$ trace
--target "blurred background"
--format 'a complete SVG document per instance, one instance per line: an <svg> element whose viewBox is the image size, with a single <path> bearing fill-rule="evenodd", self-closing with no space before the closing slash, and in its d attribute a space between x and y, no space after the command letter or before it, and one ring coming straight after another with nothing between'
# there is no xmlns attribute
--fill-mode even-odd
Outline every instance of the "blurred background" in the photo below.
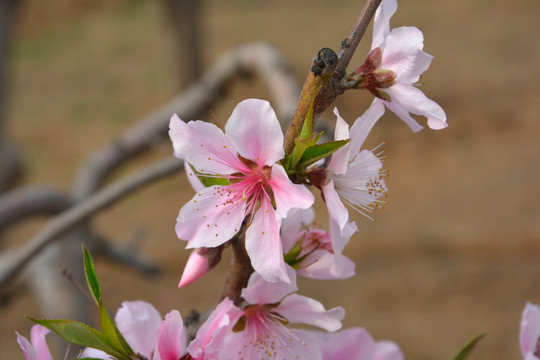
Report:
<svg viewBox="0 0 540 360"><path fill-rule="evenodd" d="M441 131L426 129L416 135L396 116L387 112L368 138L368 149L386 141L389 197L386 209L377 211L375 224L360 215L354 217L360 229L345 251L357 264L357 275L349 280L323 282L301 280L300 293L320 300L327 307L342 305L347 311L344 327L365 326L376 340L388 339L399 343L408 359L422 360L449 359L463 343L479 333L488 333L470 359L520 359L518 339L520 316L527 300L540 305L540 86L539 2L535 0L477 0L435 1L403 0L391 23L392 27L415 25L425 33L425 51L435 56L431 66L422 78L422 90L446 110L449 127ZM178 37L166 1L124 0L47 1L28 0L17 2L7 55L8 92L3 112L1 136L15 143L23 157L24 175L16 185L47 184L68 192L79 167L94 149L111 141L132 123L171 100L191 79L179 70ZM222 285L228 259L201 280L180 290L176 286L189 253L173 231L178 209L194 195L182 173L147 187L93 218L92 225L119 246L127 244L137 231L144 234L140 251L146 259L162 266L162 273L151 276L99 256L96 261L106 305L114 312L123 300L145 300L154 304L163 314L176 307L185 315L195 308L202 312L215 304ZM266 39L284 54L300 84L304 81L315 53L324 46L337 50L362 8L363 1L209 0L198 2L200 69L193 69L194 75L205 69L226 50L244 43ZM31 324L23 315L40 317L39 301L22 281L0 303L0 358L23 359L13 331L28 336ZM238 101L251 96L273 100L263 83L257 78L234 82L212 108L219 123L224 123ZM22 244L44 224L44 216L13 225L1 232L0 245L3 252ZM362 114L373 98L368 92L348 92L336 102L342 116L351 123ZM173 152L166 140L114 176L126 174ZM361 65L371 45L370 28L350 66ZM323 116L333 119L330 110Z"/></svg>

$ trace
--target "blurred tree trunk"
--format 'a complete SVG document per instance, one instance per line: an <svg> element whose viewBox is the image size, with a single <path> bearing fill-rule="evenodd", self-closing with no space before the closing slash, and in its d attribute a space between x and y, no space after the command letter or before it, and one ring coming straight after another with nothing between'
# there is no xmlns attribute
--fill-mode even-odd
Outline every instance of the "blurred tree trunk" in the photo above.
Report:
<svg viewBox="0 0 540 360"><path fill-rule="evenodd" d="M16 7L20 4L21 0L0 0L0 193L12 186L22 173L22 168L20 155L14 145L8 141L5 135L5 126L7 98L9 89L8 73L7 68L9 43L12 33L15 11Z"/></svg>
<svg viewBox="0 0 540 360"><path fill-rule="evenodd" d="M174 48L175 56L175 61L177 68L178 83L179 89L183 89L188 85L198 80L202 73L201 38L200 29L201 7L202 0L163 0L165 14L172 29L173 40L175 44Z"/></svg>

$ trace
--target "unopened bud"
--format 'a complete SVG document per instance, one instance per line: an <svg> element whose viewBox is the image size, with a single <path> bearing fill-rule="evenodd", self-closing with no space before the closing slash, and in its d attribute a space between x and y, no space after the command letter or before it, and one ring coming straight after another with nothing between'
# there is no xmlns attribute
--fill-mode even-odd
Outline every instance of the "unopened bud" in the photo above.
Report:
<svg viewBox="0 0 540 360"><path fill-rule="evenodd" d="M204 275L216 266L221 259L222 246L215 248L199 248L194 250L189 257L185 267L180 281L178 285L179 288L183 287L195 281Z"/></svg>

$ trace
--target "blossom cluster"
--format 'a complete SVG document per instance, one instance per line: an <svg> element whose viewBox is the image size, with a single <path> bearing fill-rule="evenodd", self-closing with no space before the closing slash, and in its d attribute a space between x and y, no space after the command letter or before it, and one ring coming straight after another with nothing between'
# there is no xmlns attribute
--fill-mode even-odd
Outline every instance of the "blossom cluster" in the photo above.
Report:
<svg viewBox="0 0 540 360"><path fill-rule="evenodd" d="M436 129L446 128L446 115L439 105L425 96L416 86L421 74L429 67L432 57L423 51L423 35L416 27L402 27L390 30L390 19L398 7L396 0L383 0L375 15L372 48L364 64L346 78L353 88L366 89L375 96L370 108L350 126L335 108L336 122L333 142L317 145L319 138L308 125L299 137L293 153L286 153L283 146L285 140L276 114L267 101L256 99L245 100L236 105L223 130L214 124L201 121L184 122L176 114L171 118L169 134L173 144L175 156L185 161L187 177L197 193L179 211L175 229L178 237L187 242L187 248L193 249L178 286L183 287L195 281L209 271L221 259L221 251L232 241L242 241L253 271L239 299L224 298L209 316L189 344L180 312L174 309L163 318L153 306L143 301L124 302L116 314L115 323L121 335L113 334L118 341L104 341L105 346L128 349L128 358L162 360L195 359L316 359L399 360L405 359L399 347L391 341L376 342L364 328L354 328L340 331L345 312L341 307L326 309L319 301L298 294L297 275L321 280L349 278L355 274L355 264L344 255L344 249L358 229L348 210L356 210L372 220L372 212L385 204L386 187L383 151L378 148L364 150L363 145L372 128L388 108L404 121L415 132L423 128L410 114L426 116L429 128ZM51 359L44 338L49 330L37 324L32 330L31 342L18 334L18 341L27 359ZM327 208L328 228L324 229L314 223L314 196L310 187L319 190ZM80 356L91 358L110 359L112 354L89 347ZM300 324L320 329L312 330L294 328L290 324ZM101 308L101 300L98 295L95 300Z"/></svg>

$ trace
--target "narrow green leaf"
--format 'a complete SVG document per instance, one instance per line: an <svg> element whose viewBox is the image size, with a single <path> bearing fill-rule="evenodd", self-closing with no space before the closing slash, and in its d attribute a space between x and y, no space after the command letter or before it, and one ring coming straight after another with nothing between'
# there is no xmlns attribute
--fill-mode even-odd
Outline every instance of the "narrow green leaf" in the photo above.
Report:
<svg viewBox="0 0 540 360"><path fill-rule="evenodd" d="M304 140L312 137L313 135L313 123L314 113L313 115L314 109L314 101L315 97L314 97L307 114L305 119L300 133L298 137L299 140Z"/></svg>
<svg viewBox="0 0 540 360"><path fill-rule="evenodd" d="M95 269L93 260L91 255L89 251L82 245L84 260L84 265L85 275L90 292L92 295L96 304L98 307L101 297L101 293L98 280Z"/></svg>
<svg viewBox="0 0 540 360"><path fill-rule="evenodd" d="M129 359L129 355L121 353L111 345L107 340L104 335L95 329L83 323L73 320L68 320L56 319L52 320L44 319L35 319L28 317L29 320L46 327L54 331L61 337L67 341L74 344L85 347L89 347L101 350L119 359Z"/></svg>
<svg viewBox="0 0 540 360"><path fill-rule="evenodd" d="M287 170L296 170L301 159L306 150L316 145L322 133L321 133L314 137L307 139L302 140L298 138L295 139L295 146L291 154L289 161L289 166Z"/></svg>
<svg viewBox="0 0 540 360"><path fill-rule="evenodd" d="M135 354L118 329L115 323L104 306L102 300L99 303L99 311L101 330L103 335L112 346L120 352L124 353L128 355L133 355Z"/></svg>
<svg viewBox="0 0 540 360"><path fill-rule="evenodd" d="M189 165L193 172L198 178L205 187L209 187L215 185L229 185L230 183L228 179L224 178L207 176L204 174L195 170L191 164L189 164Z"/></svg>
<svg viewBox="0 0 540 360"><path fill-rule="evenodd" d="M471 340L459 350L457 354L451 359L453 360L466 360L469 355L478 343L486 334L480 334Z"/></svg>
<svg viewBox="0 0 540 360"><path fill-rule="evenodd" d="M335 152L348 143L350 139L342 140L333 141L321 144L317 144L310 147L305 150L303 154L298 163L298 167L302 169L330 155Z"/></svg>

